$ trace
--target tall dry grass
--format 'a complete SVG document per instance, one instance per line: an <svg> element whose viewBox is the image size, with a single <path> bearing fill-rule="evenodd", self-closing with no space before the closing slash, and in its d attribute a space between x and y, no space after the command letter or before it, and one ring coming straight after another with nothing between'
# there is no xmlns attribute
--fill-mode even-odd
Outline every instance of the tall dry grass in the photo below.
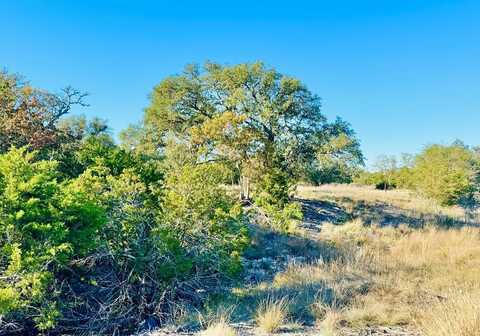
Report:
<svg viewBox="0 0 480 336"><path fill-rule="evenodd" d="M440 299L431 307L420 313L416 323L419 329L424 336L480 336L480 293L476 293L472 295L472 293L459 291L450 292L447 299Z"/></svg>
<svg viewBox="0 0 480 336"><path fill-rule="evenodd" d="M371 223L366 226L361 216L342 225L322 223L321 232L310 239L318 239L319 245L325 250L315 263L303 263L293 262L285 269L277 273L272 281L264 282L248 288L238 288L234 303L247 306L246 311L260 300L264 300L253 315L262 330L269 333L276 331L285 324L286 318L302 323L311 323L313 318L320 334L328 336L340 336L345 329L359 329L375 326L388 326L402 328L412 331L412 335L434 336L479 336L480 294L480 227L466 227L446 228L427 221L438 216L450 216L460 221L465 214L462 209L439 207L406 191L381 191L355 186L325 186L318 188L303 187L298 190L301 197L312 199L330 199L345 207L351 202L389 204L413 217L426 218L423 227L414 227L409 223L379 226ZM378 207L380 216L384 208Z"/></svg>
<svg viewBox="0 0 480 336"><path fill-rule="evenodd" d="M228 324L226 320L220 320L208 326L208 328L200 333L201 336L237 336L237 334L235 330Z"/></svg>
<svg viewBox="0 0 480 336"><path fill-rule="evenodd" d="M479 293L480 273L480 230L476 228L450 229L427 228L420 230L414 230L406 227L394 228L365 227L359 219L341 226L327 225L323 232L323 238L333 243L341 252L340 257L332 262L321 262L311 265L293 265L276 276L274 284L277 288L289 288L302 285L321 284L323 294L326 287L333 297L328 299L327 303L334 312L335 319L344 321L349 327L360 328L371 325L395 326L400 325L415 327L414 321L426 321L432 318L425 315L440 298L444 300L437 310L451 311L452 315L449 319L446 312L435 324L444 320L446 331L456 327L461 335L471 329L470 325L476 325L476 319L480 313L480 305L465 307L464 321L457 316L460 311L457 297L444 295L453 290L468 293L473 296ZM320 323L325 323L325 295L319 295L318 302L311 305L310 309L317 317Z"/></svg>
<svg viewBox="0 0 480 336"><path fill-rule="evenodd" d="M257 309L256 316L256 321L259 328L263 331L267 333L274 333L280 330L281 326L285 324L287 320L288 308L289 302L287 298L278 299L268 298L262 301Z"/></svg>

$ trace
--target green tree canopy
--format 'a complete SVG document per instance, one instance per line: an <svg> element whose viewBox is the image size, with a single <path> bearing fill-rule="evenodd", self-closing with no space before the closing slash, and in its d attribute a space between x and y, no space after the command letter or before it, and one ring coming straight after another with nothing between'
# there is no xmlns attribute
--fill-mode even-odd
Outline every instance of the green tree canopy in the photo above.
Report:
<svg viewBox="0 0 480 336"><path fill-rule="evenodd" d="M476 191L478 179L478 162L475 158L474 152L462 145L455 143L451 146L435 145L431 145L424 149L422 153L417 156L414 170L417 189L432 198L437 200L444 205L451 205L456 204L463 199Z"/></svg>
<svg viewBox="0 0 480 336"><path fill-rule="evenodd" d="M305 167L321 157L348 156L359 162L364 162L359 147L359 143L348 123L338 119L330 123L321 111L321 102L319 97L308 90L306 86L297 79L268 68L261 62L250 64L241 64L227 67L216 63L207 63L202 67L194 65L187 66L182 74L169 77L156 86L151 96L151 104L146 110L144 126L156 135L155 146L160 149L170 137L179 142L187 143L197 152L200 161L225 160L236 163L240 176L253 178L272 168L279 168L295 179L305 173Z"/></svg>

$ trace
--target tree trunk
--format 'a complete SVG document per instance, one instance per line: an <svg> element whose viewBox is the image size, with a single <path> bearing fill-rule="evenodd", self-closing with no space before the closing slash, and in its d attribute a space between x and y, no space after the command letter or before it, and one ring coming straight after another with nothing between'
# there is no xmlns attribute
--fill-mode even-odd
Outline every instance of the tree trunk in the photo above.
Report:
<svg viewBox="0 0 480 336"><path fill-rule="evenodd" d="M243 200L244 198L244 188L243 183L244 185L243 177L244 176L240 175L239 180L240 198L240 200Z"/></svg>
<svg viewBox="0 0 480 336"><path fill-rule="evenodd" d="M250 187L249 178L245 176L241 175L239 180L240 194L240 200L249 200L250 198Z"/></svg>

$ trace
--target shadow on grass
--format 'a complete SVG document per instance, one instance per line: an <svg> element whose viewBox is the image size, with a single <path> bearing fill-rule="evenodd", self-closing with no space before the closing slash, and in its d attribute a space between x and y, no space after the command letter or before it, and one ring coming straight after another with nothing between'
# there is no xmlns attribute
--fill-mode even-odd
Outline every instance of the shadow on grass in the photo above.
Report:
<svg viewBox="0 0 480 336"><path fill-rule="evenodd" d="M299 198L294 200L302 204L302 210L304 215L303 222L301 226L307 229L319 231L321 226L324 222L335 224L341 224L351 219L351 215L341 206L336 202L325 200L315 200Z"/></svg>
<svg viewBox="0 0 480 336"><path fill-rule="evenodd" d="M423 213L418 211L405 209L383 202L378 201L374 203L354 199L347 197L342 197L337 200L327 200L295 199L302 204L304 214L304 221L301 226L312 231L320 232L322 224L329 223L336 225L340 225L355 218L360 218L367 225L391 226L396 227L403 224L413 228L422 228L429 224L443 228L450 228L467 226L478 227L479 225L478 221L468 220L464 217L460 218L441 213Z"/></svg>
<svg viewBox="0 0 480 336"><path fill-rule="evenodd" d="M237 283L235 287L221 293L217 293L210 296L205 305L205 313L213 315L220 311L230 311L230 320L235 323L251 323L255 318L256 311L261 302L268 299L287 299L290 319L304 325L313 325L315 321L315 307L319 304L330 306L337 304L343 305L347 303L338 301L335 294L335 289L329 286L327 282L322 280L305 283L280 284L275 282L275 277L280 273L286 270L289 265L303 266L316 264L320 260L325 263L331 263L342 258L342 253L329 243L300 236L284 234L261 227L252 225L251 229L252 235L252 246L246 251L244 260L245 272L241 281Z"/></svg>
<svg viewBox="0 0 480 336"><path fill-rule="evenodd" d="M245 272L240 280L234 286L212 294L204 305L205 313L214 315L221 311L229 311L232 323L244 323L253 325L256 311L261 302L268 299L287 299L290 319L303 325L313 325L324 307L341 308L347 306L353 298L368 292L372 285L368 279L354 273L342 275L343 278L326 281L320 277L314 278L307 282L283 281L279 283L275 281L276 276L286 270L292 263L298 266L314 265L320 261L327 265L331 263L342 262L344 255L335 246L318 238L314 233L320 233L324 222L340 225L355 218L360 218L365 225L396 226L403 224L413 228L421 228L428 224L448 228L472 225L463 220L440 213L426 214L405 209L381 202L372 203L344 197L336 200L295 199L301 203L304 213L304 220L299 227L308 230L305 236L284 234L253 224L250 227L252 235L252 244L243 257ZM338 286L348 286L341 289L340 295Z"/></svg>
<svg viewBox="0 0 480 336"><path fill-rule="evenodd" d="M427 225L432 225L441 228L451 228L469 226L478 226L478 223L468 222L464 218L460 218L441 213L424 213L412 210L408 210L382 202L369 203L364 201L355 201L351 199L346 200L351 203L353 208L352 216L356 218L361 218L366 225L376 224L380 226L390 226L397 227L402 224L406 225L412 228L423 228Z"/></svg>

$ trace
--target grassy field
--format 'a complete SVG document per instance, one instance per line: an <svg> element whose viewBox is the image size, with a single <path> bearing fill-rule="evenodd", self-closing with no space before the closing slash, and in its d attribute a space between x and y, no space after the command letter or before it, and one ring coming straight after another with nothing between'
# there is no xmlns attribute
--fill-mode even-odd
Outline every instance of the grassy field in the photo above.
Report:
<svg viewBox="0 0 480 336"><path fill-rule="evenodd" d="M480 335L480 230L475 216L457 208L439 207L432 202L405 191L379 191L364 187L331 185L319 187L299 187L296 197L303 203L305 217L294 234L284 235L260 226L252 218L253 247L248 252L244 261L246 271L243 281L209 298L206 309L196 313L182 307L175 325L199 325L203 336L236 335L259 335L280 333L284 335L385 335L470 336Z"/></svg>

